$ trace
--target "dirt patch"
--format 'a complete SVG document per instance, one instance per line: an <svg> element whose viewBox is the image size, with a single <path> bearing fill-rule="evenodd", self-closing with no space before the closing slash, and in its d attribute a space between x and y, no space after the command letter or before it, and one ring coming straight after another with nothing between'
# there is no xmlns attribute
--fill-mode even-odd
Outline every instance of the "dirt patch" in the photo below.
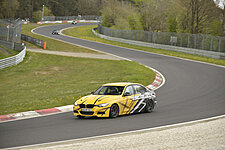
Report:
<svg viewBox="0 0 225 150"><path fill-rule="evenodd" d="M50 72L44 71L37 71L33 73L36 75L46 75L50 74Z"/></svg>
<svg viewBox="0 0 225 150"><path fill-rule="evenodd" d="M56 71L60 71L61 70L60 67L56 66L54 66L50 68L51 70Z"/></svg>
<svg viewBox="0 0 225 150"><path fill-rule="evenodd" d="M88 53L77 53L73 52L57 51L37 49L31 48L27 48L27 51L39 53L50 54L64 56L75 57L90 58L102 59L115 60L124 60L121 58L113 55L102 53L98 54Z"/></svg>
<svg viewBox="0 0 225 150"><path fill-rule="evenodd" d="M33 73L37 76L38 75L47 75L54 74L58 72L63 71L63 68L58 66L50 66L45 69L47 71L36 71Z"/></svg>

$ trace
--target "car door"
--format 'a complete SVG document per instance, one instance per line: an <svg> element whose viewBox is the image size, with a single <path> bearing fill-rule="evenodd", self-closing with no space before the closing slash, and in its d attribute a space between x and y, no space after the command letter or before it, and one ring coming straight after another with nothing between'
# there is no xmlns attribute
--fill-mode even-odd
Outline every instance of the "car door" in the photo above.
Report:
<svg viewBox="0 0 225 150"><path fill-rule="evenodd" d="M133 85L134 91L134 95L133 100L137 101L136 102L136 104L133 108L130 113L135 113L143 111L146 105L145 100L145 95L144 95L147 91L148 90L144 87L140 85Z"/></svg>
<svg viewBox="0 0 225 150"><path fill-rule="evenodd" d="M121 113L124 114L129 114L130 110L132 110L132 108L136 103L137 102L133 99L135 92L134 94L134 89L132 85L128 85L130 86L127 86L124 92L121 103L119 104L121 104L121 108L119 109L121 109Z"/></svg>

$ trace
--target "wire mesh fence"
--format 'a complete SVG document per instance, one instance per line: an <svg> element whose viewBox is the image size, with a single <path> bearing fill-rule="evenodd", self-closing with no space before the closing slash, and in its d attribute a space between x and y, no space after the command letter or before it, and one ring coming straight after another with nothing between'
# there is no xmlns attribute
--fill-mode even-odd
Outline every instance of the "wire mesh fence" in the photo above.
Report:
<svg viewBox="0 0 225 150"><path fill-rule="evenodd" d="M13 20L9 19L0 19L0 40L1 40L0 44L2 45L3 42L4 46L5 46L10 49L14 49L16 48L15 45L17 45L21 43L21 26L22 20L20 19Z"/></svg>
<svg viewBox="0 0 225 150"><path fill-rule="evenodd" d="M176 46L188 48L198 49L217 52L225 53L225 37L214 36L210 35L198 34L180 33L166 32L151 32L140 30L120 30L104 27L99 24L97 29L99 33L109 36L114 37L126 39L152 43L159 44Z"/></svg>
<svg viewBox="0 0 225 150"><path fill-rule="evenodd" d="M100 18L99 16L91 15L87 15L83 16L79 15L77 16L44 16L42 21L56 21L71 20L99 20Z"/></svg>

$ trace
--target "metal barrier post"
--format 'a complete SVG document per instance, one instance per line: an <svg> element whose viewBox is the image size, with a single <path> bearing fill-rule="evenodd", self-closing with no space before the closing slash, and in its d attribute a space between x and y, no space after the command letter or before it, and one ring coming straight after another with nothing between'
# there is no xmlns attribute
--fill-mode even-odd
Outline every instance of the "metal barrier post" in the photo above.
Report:
<svg viewBox="0 0 225 150"><path fill-rule="evenodd" d="M211 39L210 48L211 52L213 49L213 40L212 36L210 36Z"/></svg>

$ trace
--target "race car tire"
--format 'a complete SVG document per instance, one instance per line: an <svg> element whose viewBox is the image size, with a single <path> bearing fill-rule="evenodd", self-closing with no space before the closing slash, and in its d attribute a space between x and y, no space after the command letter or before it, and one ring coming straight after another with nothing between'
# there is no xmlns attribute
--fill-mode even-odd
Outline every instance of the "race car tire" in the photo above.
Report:
<svg viewBox="0 0 225 150"><path fill-rule="evenodd" d="M109 117L112 118L116 118L119 114L119 108L117 104L113 104L110 109Z"/></svg>
<svg viewBox="0 0 225 150"><path fill-rule="evenodd" d="M149 113L153 111L154 107L154 103L153 100L149 99L146 100L145 112Z"/></svg>
<svg viewBox="0 0 225 150"><path fill-rule="evenodd" d="M82 116L78 115L77 118L82 119L86 117L84 116Z"/></svg>

